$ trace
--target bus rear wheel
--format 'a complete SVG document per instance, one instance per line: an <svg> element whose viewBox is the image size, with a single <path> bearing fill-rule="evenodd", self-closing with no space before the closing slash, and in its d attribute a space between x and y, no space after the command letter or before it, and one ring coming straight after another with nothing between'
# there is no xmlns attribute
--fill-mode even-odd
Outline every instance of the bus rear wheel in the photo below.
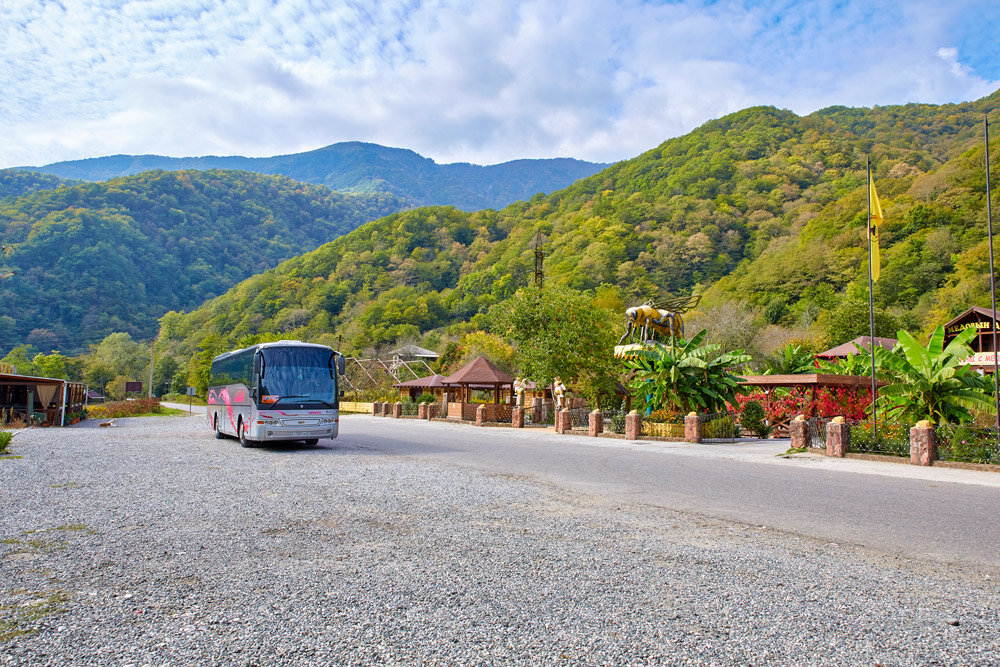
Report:
<svg viewBox="0 0 1000 667"><path fill-rule="evenodd" d="M225 435L220 431L219 424L219 419L217 414L213 420L214 424L213 425L216 439L224 439Z"/></svg>

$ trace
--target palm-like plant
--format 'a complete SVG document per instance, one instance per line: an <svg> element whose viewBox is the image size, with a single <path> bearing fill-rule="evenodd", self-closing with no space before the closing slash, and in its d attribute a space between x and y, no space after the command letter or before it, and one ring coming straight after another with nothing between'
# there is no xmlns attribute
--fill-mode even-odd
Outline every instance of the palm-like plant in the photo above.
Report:
<svg viewBox="0 0 1000 667"><path fill-rule="evenodd" d="M767 360L765 374L769 375L796 374L812 373L816 371L815 364L815 356L807 350L803 350L801 346L789 342L784 348L780 350L771 358Z"/></svg>
<svg viewBox="0 0 1000 667"><path fill-rule="evenodd" d="M872 359L871 354L866 348L859 348L858 353L848 353L845 358L835 359L819 359L818 372L825 374L861 376L870 376L872 369ZM883 354L876 353L875 363L876 369L876 378L881 379L887 379L885 375L886 371L880 365L883 358Z"/></svg>
<svg viewBox="0 0 1000 667"><path fill-rule="evenodd" d="M974 408L992 412L996 409L990 391L992 383L961 362L973 353L968 343L978 333L973 329L965 330L944 347L944 326L939 326L932 334L926 348L920 344L907 332L900 330L898 336L900 353L876 352L892 383L880 389L880 401L886 405L889 414L913 423L926 419L936 424L968 422L972 417L969 410Z"/></svg>
<svg viewBox="0 0 1000 667"><path fill-rule="evenodd" d="M703 329L689 340L675 339L667 346L654 341L625 362L633 376L630 385L642 404L650 410L674 405L684 411L715 412L725 410L727 404L732 404L741 389L738 383L743 380L728 371L732 367L747 363L751 358L741 350L720 354L721 346L717 344L701 345L707 333Z"/></svg>

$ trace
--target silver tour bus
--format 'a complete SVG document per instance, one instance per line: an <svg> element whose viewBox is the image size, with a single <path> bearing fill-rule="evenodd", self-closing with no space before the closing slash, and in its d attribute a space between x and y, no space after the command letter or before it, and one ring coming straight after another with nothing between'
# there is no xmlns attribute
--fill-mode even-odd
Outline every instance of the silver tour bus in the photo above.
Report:
<svg viewBox="0 0 1000 667"><path fill-rule="evenodd" d="M330 347L296 341L280 341L260 344L216 356L212 362L208 393L207 421L219 439L228 436L238 438L243 447L251 447L258 443L299 440L314 446L320 438L334 438L338 436L339 406L338 375L344 375L344 356Z"/></svg>

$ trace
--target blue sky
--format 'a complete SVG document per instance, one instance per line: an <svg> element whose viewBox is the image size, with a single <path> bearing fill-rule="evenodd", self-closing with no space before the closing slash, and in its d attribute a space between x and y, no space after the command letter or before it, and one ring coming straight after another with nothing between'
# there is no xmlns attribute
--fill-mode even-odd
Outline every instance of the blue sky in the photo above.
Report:
<svg viewBox="0 0 1000 667"><path fill-rule="evenodd" d="M439 162L493 163L524 157L571 157L599 161L627 159L723 114L766 103L806 114L829 105L868 106L917 102L940 103L974 100L1000 88L1000 3L995 0L837 0L806 2L779 0L641 2L637 0L510 1L402 0L356 1L294 0L3 0L0 16L0 168L121 153L185 155L272 155L313 149L339 141L359 140L412 149Z"/></svg>

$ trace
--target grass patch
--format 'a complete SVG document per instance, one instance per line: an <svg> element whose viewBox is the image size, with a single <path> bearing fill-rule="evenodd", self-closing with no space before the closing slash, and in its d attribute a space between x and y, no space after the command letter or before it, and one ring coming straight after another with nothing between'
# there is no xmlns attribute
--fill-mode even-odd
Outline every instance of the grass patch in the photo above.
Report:
<svg viewBox="0 0 1000 667"><path fill-rule="evenodd" d="M13 433L9 431L0 431L0 454L5 454L13 435Z"/></svg>
<svg viewBox="0 0 1000 667"><path fill-rule="evenodd" d="M66 612L70 598L69 594L61 590L52 590L48 591L14 591L15 598L21 598L14 602L0 605L0 643L8 641L18 636L30 634L37 632L35 625L37 621L47 616Z"/></svg>

